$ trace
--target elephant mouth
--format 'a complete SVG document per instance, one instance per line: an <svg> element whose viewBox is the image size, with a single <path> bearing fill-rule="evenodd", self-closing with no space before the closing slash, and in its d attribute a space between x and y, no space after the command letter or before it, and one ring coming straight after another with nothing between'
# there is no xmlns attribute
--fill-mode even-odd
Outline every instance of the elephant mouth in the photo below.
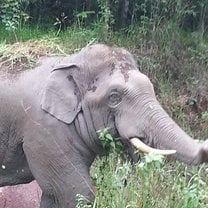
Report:
<svg viewBox="0 0 208 208"><path fill-rule="evenodd" d="M143 152L147 153L151 153L163 155L168 155L175 154L176 152L176 150L168 150L156 149L149 146L142 142L139 138L135 137L133 138L131 138L130 141L133 146L137 149Z"/></svg>

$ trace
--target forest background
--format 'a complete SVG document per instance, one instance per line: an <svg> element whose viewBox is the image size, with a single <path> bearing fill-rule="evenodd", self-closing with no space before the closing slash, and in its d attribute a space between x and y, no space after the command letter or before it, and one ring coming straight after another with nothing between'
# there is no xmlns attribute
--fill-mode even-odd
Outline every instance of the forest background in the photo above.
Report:
<svg viewBox="0 0 208 208"><path fill-rule="evenodd" d="M187 132L196 139L203 140L208 138L208 16L208 0L96 0L0 0L0 69L9 73L18 73L19 71L32 68L39 57L50 54L64 55L73 53L85 46L94 43L106 43L124 47L131 51L137 59L139 68L142 72L149 76L154 85L157 96L160 102L172 118ZM203 208L208 207L208 167L204 165L199 167L189 167L177 162L169 161L157 156L149 155L142 155L139 163L132 167L128 160L122 160L120 156L121 152L114 144L108 156L96 160L91 171L93 179L97 187L97 196L93 205L88 207L143 208L167 208ZM82 204L83 198L79 195L77 207L82 208L87 207Z"/></svg>

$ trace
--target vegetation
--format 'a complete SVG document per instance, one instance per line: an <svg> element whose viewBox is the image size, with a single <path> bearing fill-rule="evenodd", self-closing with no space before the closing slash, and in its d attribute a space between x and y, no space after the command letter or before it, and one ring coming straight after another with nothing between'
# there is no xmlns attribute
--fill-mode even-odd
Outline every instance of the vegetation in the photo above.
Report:
<svg viewBox="0 0 208 208"><path fill-rule="evenodd" d="M1 0L0 9L0 69L9 73L32 67L39 57L50 54L70 54L76 52L86 45L98 42L113 44L127 48L133 53L137 59L140 70L151 78L158 98L168 113L193 137L202 140L208 137L208 42L208 4L206 0L191 1L157 0L144 0L134 1L120 0L106 1L102 0L94 1L60 1ZM97 197L93 205L83 205L83 197L78 196L78 208L91 207L108 208L166 208L205 208L208 203L208 166L194 167L188 167L183 164L171 161L166 161L162 158L151 155L142 155L141 161L133 166L126 160L118 156L122 153L120 145L115 143L106 130L100 137L104 146L109 145L111 150L109 155L95 161L92 170L92 177L97 188Z"/></svg>
<svg viewBox="0 0 208 208"><path fill-rule="evenodd" d="M161 158L155 155L144 155L139 163L133 166L127 161L122 161L117 154L113 153L107 157L97 160L92 173L97 189L97 195L96 200L91 207L108 208L154 208L203 208L207 206L208 201L207 190L208 192L207 180L206 176L208 171L208 167L202 166L199 168L193 168L187 167L180 163L167 163Z"/></svg>

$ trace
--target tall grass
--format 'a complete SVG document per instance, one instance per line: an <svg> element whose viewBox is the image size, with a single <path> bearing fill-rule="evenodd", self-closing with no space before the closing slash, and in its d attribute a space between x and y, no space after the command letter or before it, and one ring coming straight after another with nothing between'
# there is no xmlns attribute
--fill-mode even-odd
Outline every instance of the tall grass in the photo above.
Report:
<svg viewBox="0 0 208 208"><path fill-rule="evenodd" d="M105 208L203 208L207 207L208 199L208 180L206 176L208 172L208 168L203 166L198 168L188 167L180 163L168 162L164 162L164 159L154 155L143 155L140 162L132 166L128 161L122 161L116 153L112 153L107 157L96 160L96 161L92 169L92 176L95 182L97 189L97 194L96 199L93 205L88 205L88 207ZM77 207L83 208L86 206L77 206Z"/></svg>

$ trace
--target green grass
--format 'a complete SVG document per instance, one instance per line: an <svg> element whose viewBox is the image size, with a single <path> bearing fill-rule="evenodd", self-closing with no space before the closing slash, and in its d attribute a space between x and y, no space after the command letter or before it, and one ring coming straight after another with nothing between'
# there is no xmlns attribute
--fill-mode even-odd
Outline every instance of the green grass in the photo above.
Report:
<svg viewBox="0 0 208 208"><path fill-rule="evenodd" d="M111 31L107 34L103 34L100 29L99 25L95 24L92 28L71 27L66 31L58 33L52 29L45 29L39 26L33 27L26 26L16 31L15 34L9 33L0 25L0 67L15 70L20 63L20 68L25 66L31 67L40 56L51 54L62 55L74 53L89 44L100 42L112 44L128 48L136 56L140 70L149 76L154 84L158 98L164 107L173 118L190 134L198 138L203 139L208 138L208 122L206 97L208 90L207 81L208 39L201 37L199 33L185 33L176 28L171 23L157 28L153 31L148 31L148 37L144 35L144 27L141 33L139 27L132 26L124 31L115 32ZM143 155L141 161L133 166L127 160L121 160L117 153L113 152L108 156L96 160L91 171L94 182L97 189L97 196L94 205L87 207L102 208L204 208L208 207L208 170L207 166L193 167L189 167L178 162L168 162L154 156L148 155ZM78 208L87 208L81 203L82 199L79 195L79 203ZM193 104L195 101L199 107L196 112Z"/></svg>
<svg viewBox="0 0 208 208"><path fill-rule="evenodd" d="M188 167L178 162L166 162L157 156L151 155L143 155L141 160L139 163L132 166L128 161L122 161L115 152L106 157L97 160L94 165L92 171L92 177L94 178L97 189L97 194L95 202L91 207L102 208L182 208L206 208L208 201L208 181L206 176L208 172L208 168L204 166L196 168L197 167Z"/></svg>
<svg viewBox="0 0 208 208"><path fill-rule="evenodd" d="M44 35L50 34L53 31L48 29L47 27L45 30L43 26L39 27L41 26L32 27L28 25L29 26L25 25L27 26L16 28L18 29L14 31L16 32L13 32L5 30L3 25L0 25L0 41L5 41L8 43L13 43L19 41L26 41L32 39L38 39L42 37Z"/></svg>

